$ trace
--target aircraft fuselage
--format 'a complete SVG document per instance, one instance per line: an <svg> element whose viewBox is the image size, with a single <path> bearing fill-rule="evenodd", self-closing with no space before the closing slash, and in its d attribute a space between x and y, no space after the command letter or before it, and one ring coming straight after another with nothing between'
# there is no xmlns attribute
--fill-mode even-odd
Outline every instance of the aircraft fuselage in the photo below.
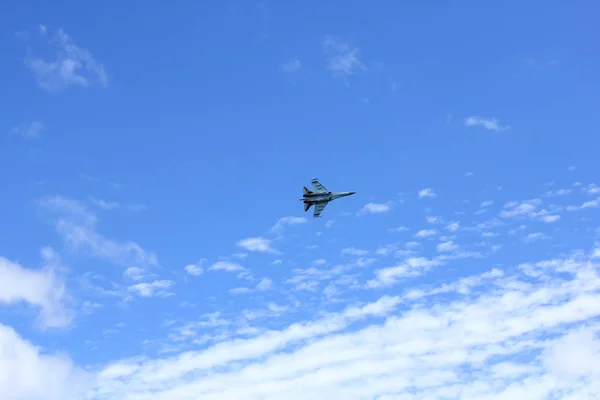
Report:
<svg viewBox="0 0 600 400"><path fill-rule="evenodd" d="M299 199L305 203L310 203L327 202L351 195L352 195L356 192L328 192L324 193L318 193L304 194L302 199Z"/></svg>
<svg viewBox="0 0 600 400"><path fill-rule="evenodd" d="M304 202L304 212L308 211L314 204L315 209L314 210L313 217L319 217L321 213L327 205L330 202L339 198L352 195L356 192L334 192L327 190L316 178L311 181L313 188L313 190L308 189L305 185L303 188L303 198L299 200Z"/></svg>

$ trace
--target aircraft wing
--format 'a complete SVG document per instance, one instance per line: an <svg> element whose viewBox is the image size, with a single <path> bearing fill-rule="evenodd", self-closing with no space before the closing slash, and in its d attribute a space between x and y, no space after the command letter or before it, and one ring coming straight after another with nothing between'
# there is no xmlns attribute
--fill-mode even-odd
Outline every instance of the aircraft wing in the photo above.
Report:
<svg viewBox="0 0 600 400"><path fill-rule="evenodd" d="M329 202L329 201L325 202L320 202L315 204L314 208L313 217L320 217L321 212L322 212Z"/></svg>
<svg viewBox="0 0 600 400"><path fill-rule="evenodd" d="M316 179L313 179L311 182L315 192L318 193L324 193L329 191Z"/></svg>

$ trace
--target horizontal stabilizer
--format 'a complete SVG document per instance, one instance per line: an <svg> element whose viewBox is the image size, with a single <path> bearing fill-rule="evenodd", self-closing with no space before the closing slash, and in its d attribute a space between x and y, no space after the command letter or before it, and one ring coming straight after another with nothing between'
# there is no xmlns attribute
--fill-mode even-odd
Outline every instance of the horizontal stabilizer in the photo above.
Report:
<svg viewBox="0 0 600 400"><path fill-rule="evenodd" d="M314 203L305 203L304 206L304 210L305 212L309 210L313 204Z"/></svg>
<svg viewBox="0 0 600 400"><path fill-rule="evenodd" d="M303 190L305 194L312 194L314 193L305 186L303 186Z"/></svg>

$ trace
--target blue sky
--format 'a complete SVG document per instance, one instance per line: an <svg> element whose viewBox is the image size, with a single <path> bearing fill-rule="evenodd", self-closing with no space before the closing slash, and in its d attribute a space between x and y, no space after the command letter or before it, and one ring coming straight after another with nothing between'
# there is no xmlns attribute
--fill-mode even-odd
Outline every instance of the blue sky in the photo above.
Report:
<svg viewBox="0 0 600 400"><path fill-rule="evenodd" d="M0 196L0 370L0 392L8 399L389 399L596 399L600 394L600 338L600 248L597 114L600 58L595 51L597 4L491 2L408 4L386 1L368 7L366 2L198 2L178 5L155 2L52 3L33 1L5 4L0 32L1 63L0 168L5 195ZM301 188L317 177L329 190L358 192L329 204L319 220L302 211Z"/></svg>

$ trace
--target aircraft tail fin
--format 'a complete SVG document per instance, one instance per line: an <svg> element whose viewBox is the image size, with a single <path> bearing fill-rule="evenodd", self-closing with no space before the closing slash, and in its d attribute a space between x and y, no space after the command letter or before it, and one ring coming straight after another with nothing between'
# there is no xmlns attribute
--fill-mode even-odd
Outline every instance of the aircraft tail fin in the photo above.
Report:
<svg viewBox="0 0 600 400"><path fill-rule="evenodd" d="M314 193L305 186L303 186L304 195L305 194L311 194Z"/></svg>
<svg viewBox="0 0 600 400"><path fill-rule="evenodd" d="M305 212L309 210L313 204L314 203L305 203L304 206L304 210Z"/></svg>

